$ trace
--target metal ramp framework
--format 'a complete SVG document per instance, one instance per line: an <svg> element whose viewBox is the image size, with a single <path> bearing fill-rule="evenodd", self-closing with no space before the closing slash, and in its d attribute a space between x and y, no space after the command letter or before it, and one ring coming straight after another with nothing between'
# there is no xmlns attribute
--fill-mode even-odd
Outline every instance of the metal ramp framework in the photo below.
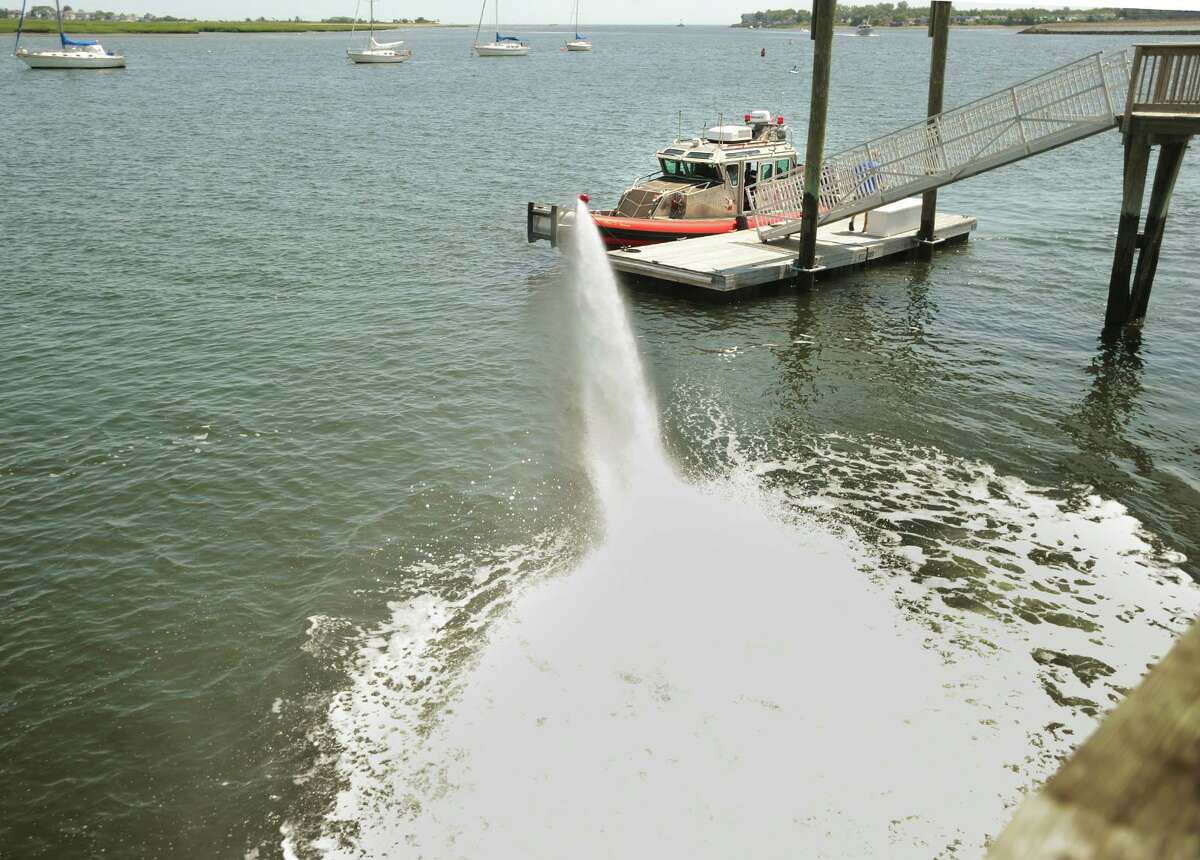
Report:
<svg viewBox="0 0 1200 860"><path fill-rule="evenodd" d="M1130 84L1130 51L1093 55L831 156L823 163L820 193L820 224L843 219L1103 132L1118 126ZM799 232L803 193L803 168L787 176L749 187L748 191L760 240L774 241Z"/></svg>

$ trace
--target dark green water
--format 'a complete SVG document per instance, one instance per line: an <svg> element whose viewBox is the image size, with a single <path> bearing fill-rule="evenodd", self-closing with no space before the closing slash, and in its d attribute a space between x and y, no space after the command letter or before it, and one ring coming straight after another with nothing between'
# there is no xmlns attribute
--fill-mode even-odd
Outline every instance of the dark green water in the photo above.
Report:
<svg viewBox="0 0 1200 860"><path fill-rule="evenodd" d="M427 596L451 602L462 637L438 665L450 676L479 644L481 582L505 590L549 568L569 568L597 530L583 458L559 254L524 244L524 203L588 193L610 202L677 130L763 106L784 113L802 138L808 79L785 71L809 60L806 35L694 28L599 28L593 55L559 53L562 34L532 27L527 60L470 60L468 31L415 31L416 61L401 67L350 67L344 35L109 37L131 60L124 73L30 73L14 60L0 68L0 227L4 296L0 330L0 856L280 856L282 826L301 857L357 826L330 810L354 780L353 734L330 724L330 701L363 678L363 650L396 607ZM1141 347L1107 352L1097 341L1119 205L1121 145L1110 133L944 190L940 207L979 217L972 241L926 264L879 266L818 288L720 308L633 294L631 316L674 460L697 482L748 475L789 514L843 529L875 555L872 573L943 650L986 629L1024 674L1021 689L1082 732L1157 652L1197 605L1183 579L1200 574L1200 355L1195 351L1200 173L1185 159ZM830 146L850 145L921 116L928 39L914 31L836 40ZM948 106L1128 39L953 32L947 80ZM1097 659L1113 675L1064 672L1045 649ZM1028 785L1076 741L1061 737L1020 774Z"/></svg>

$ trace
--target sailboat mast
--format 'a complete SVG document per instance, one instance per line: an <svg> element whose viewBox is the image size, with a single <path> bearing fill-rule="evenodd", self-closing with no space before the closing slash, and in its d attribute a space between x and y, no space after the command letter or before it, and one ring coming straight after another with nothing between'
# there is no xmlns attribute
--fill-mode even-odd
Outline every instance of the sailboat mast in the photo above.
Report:
<svg viewBox="0 0 1200 860"><path fill-rule="evenodd" d="M479 44L479 35L481 31L483 18L485 14L487 0L483 0L481 7L481 11L474 42L475 46ZM475 55L473 51L471 55Z"/></svg>
<svg viewBox="0 0 1200 860"><path fill-rule="evenodd" d="M16 32L16 41L14 45L14 54L18 51L23 28L23 23L25 18L26 6L27 0L22 0L22 6Z"/></svg>
<svg viewBox="0 0 1200 860"><path fill-rule="evenodd" d="M499 0L495 0L494 6L495 18L495 25L498 38L499 20Z"/></svg>
<svg viewBox="0 0 1200 860"><path fill-rule="evenodd" d="M374 26L374 11L373 13L374 0L369 0L369 5L370 23L369 25L371 34L371 38L373 38Z"/></svg>
<svg viewBox="0 0 1200 860"><path fill-rule="evenodd" d="M65 49L65 43L63 40L64 33L63 32L63 21L62 17L61 4L60 0L55 0L59 34L60 38L60 43Z"/></svg>

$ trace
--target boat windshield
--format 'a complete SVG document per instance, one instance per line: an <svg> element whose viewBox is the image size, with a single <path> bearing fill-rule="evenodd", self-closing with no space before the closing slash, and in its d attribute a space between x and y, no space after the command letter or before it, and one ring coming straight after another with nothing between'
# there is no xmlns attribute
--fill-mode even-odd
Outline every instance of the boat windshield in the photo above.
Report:
<svg viewBox="0 0 1200 860"><path fill-rule="evenodd" d="M718 182L724 181L718 165L671 159L660 159L660 164L665 175L687 178L702 179Z"/></svg>

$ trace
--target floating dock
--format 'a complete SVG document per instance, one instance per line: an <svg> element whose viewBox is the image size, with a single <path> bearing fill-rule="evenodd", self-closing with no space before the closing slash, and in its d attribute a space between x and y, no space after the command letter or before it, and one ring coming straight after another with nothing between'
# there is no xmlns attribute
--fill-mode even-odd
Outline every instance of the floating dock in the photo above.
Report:
<svg viewBox="0 0 1200 860"><path fill-rule="evenodd" d="M754 292L760 288L792 281L796 279L800 238L796 236L771 242L761 241L756 230L751 229L699 238L610 251L608 255L613 268L624 275L693 288L700 293L719 294L723 297ZM817 268L823 273L916 252L919 244L917 228L886 236L850 230L851 218L820 226L817 232ZM939 212L935 219L934 241L938 243L965 241L976 225L976 218ZM861 227L863 218L859 215L856 226Z"/></svg>

